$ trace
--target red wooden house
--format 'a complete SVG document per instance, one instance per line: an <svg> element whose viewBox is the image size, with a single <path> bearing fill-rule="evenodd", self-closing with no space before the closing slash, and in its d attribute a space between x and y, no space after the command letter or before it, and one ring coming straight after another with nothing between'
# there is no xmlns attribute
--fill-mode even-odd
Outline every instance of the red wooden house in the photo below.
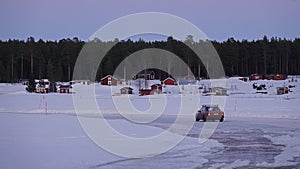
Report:
<svg viewBox="0 0 300 169"><path fill-rule="evenodd" d="M59 88L59 93L70 93L70 89L73 88L69 85L61 85Z"/></svg>
<svg viewBox="0 0 300 169"><path fill-rule="evenodd" d="M250 75L249 79L250 81L255 80L261 80L262 79L262 75L260 74L253 74L251 75Z"/></svg>
<svg viewBox="0 0 300 169"><path fill-rule="evenodd" d="M285 80L287 77L284 75L280 74L276 74L271 78L274 80Z"/></svg>
<svg viewBox="0 0 300 169"><path fill-rule="evenodd" d="M144 95L150 95L152 90L150 89L140 89L139 92L139 94L143 96Z"/></svg>
<svg viewBox="0 0 300 169"><path fill-rule="evenodd" d="M162 85L160 84L155 84L151 85L151 93L162 93Z"/></svg>
<svg viewBox="0 0 300 169"><path fill-rule="evenodd" d="M35 80L36 87L35 92L38 93L48 93L49 91L50 85L50 81L47 79L43 79L39 80Z"/></svg>
<svg viewBox="0 0 300 169"><path fill-rule="evenodd" d="M164 80L163 79L163 84L166 85L177 85L177 82L172 78L169 77L167 78Z"/></svg>
<svg viewBox="0 0 300 169"><path fill-rule="evenodd" d="M108 75L104 77L101 79L101 85L116 86L118 82L118 79L115 77L111 75Z"/></svg>
<svg viewBox="0 0 300 169"><path fill-rule="evenodd" d="M160 84L153 84L152 86L151 84L151 89L140 89L139 92L140 95L152 95L156 93L158 94L162 93L162 85Z"/></svg>

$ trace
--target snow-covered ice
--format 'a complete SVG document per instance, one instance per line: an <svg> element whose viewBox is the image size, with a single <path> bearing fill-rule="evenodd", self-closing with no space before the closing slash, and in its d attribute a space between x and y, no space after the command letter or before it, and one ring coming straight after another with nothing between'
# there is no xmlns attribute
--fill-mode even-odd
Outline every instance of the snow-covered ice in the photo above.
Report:
<svg viewBox="0 0 300 169"><path fill-rule="evenodd" d="M207 140L199 140L199 135L204 126L204 122L194 122L194 112L187 113L185 119L188 123L194 123L183 141L165 153L145 158L128 158L119 156L106 151L93 142L81 126L77 118L73 102L72 94L61 94L57 93L43 94L27 93L24 86L17 84L0 84L0 167L5 169L16 168L230 168L281 167L300 168L300 113L298 104L300 103L300 80L297 82L265 80L255 81L256 84L266 84L268 94L257 93L252 87L253 82L243 82L235 78L231 78L226 81L229 96L203 96L199 93L199 105L210 104L213 99L224 99L225 122L219 124L212 136ZM145 138L155 136L167 130L174 122L180 108L181 98L190 94L195 96L195 91L179 94L180 88L165 86L163 89L167 94L148 96L141 96L137 94L121 96L118 94L120 87L108 87L97 84L88 87L95 87L95 97L99 107L103 113L103 117L92 111L85 114L87 118L105 118L108 124L120 133L130 137L139 138ZM136 123L124 118L132 116L136 117L136 113L126 112L130 115L120 115L114 104L114 100L128 98L133 106L140 111L147 111L154 103L168 101L163 114L149 123ZM276 87L291 85L296 85L289 94L281 95L275 95ZM177 135L182 135L187 130L184 122L167 132ZM210 80L202 80L196 85L210 86ZM185 86L184 89L198 89L198 86ZM143 115L151 117L149 113ZM216 122L207 122L212 125Z"/></svg>

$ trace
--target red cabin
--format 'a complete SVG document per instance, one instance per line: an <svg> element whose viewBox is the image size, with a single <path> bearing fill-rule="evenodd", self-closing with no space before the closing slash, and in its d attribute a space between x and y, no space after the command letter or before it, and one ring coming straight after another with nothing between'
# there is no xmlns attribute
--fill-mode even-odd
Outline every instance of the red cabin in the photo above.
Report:
<svg viewBox="0 0 300 169"><path fill-rule="evenodd" d="M101 85L116 86L118 82L118 79L110 75L108 75L106 76L101 79Z"/></svg>
<svg viewBox="0 0 300 169"><path fill-rule="evenodd" d="M70 89L73 88L69 85L61 85L59 88L59 93L70 93Z"/></svg>
<svg viewBox="0 0 300 169"><path fill-rule="evenodd" d="M162 85L160 84L155 84L151 85L151 93L162 93Z"/></svg>
<svg viewBox="0 0 300 169"><path fill-rule="evenodd" d="M152 90L150 89L140 89L139 92L139 94L143 96L144 95L150 95Z"/></svg>
<svg viewBox="0 0 300 169"><path fill-rule="evenodd" d="M164 85L177 85L176 81L172 78L168 77L169 78L166 78L163 82Z"/></svg>
<svg viewBox="0 0 300 169"><path fill-rule="evenodd" d="M274 80L285 80L286 78L287 77L281 74L276 74L271 78Z"/></svg>
<svg viewBox="0 0 300 169"><path fill-rule="evenodd" d="M261 80L262 79L262 75L260 74L252 74L251 76L250 74L249 80Z"/></svg>

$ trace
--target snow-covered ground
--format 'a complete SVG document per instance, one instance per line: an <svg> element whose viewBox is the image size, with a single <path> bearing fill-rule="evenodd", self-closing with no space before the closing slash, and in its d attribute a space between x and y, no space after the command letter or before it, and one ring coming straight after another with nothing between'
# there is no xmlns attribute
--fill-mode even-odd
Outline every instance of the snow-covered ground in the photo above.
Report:
<svg viewBox="0 0 300 169"><path fill-rule="evenodd" d="M145 138L152 137L167 131L173 135L184 135L185 128L184 123L168 130L175 120L181 105L182 97L196 96L199 100L199 105L214 103L215 100L224 102L225 119L223 123L210 122L206 123L200 122L194 123L194 112L186 113L184 119L187 123L192 125L183 141L165 153L145 158L131 158L115 155L99 147L82 128L77 118L74 107L72 94L61 94L57 93L43 94L27 93L24 86L16 84L0 84L0 169L21 168L248 168L268 168L277 167L300 168L300 113L299 109L300 97L300 78L297 82L289 80L279 81L272 81L263 80L252 82L243 82L235 78L226 79L226 86L229 96L202 96L198 91L198 86L205 86L210 87L210 80L200 81L197 86L171 87L167 86L162 89L168 94L148 96L138 96L137 92L130 96L119 96L119 87L110 87L98 85L85 86L95 88L95 97L98 105L105 117L100 117L97 112L87 111L86 117L94 119L103 118L116 130L126 136L137 138ZM139 111L146 112L155 104L165 104L162 115L148 123L138 123L128 120L124 114L120 115L114 104L128 98L131 104ZM205 125L218 126L208 141L200 138L200 134ZM276 88L289 85L295 85L289 94L281 95L276 95ZM267 94L261 94L252 88L253 83L266 85ZM133 112L126 112L133 116L140 115ZM126 148L136 151L134 146ZM183 94L176 94L184 88ZM150 110L145 116L152 116ZM97 132L102 133L101 128ZM113 138L103 138L108 140Z"/></svg>

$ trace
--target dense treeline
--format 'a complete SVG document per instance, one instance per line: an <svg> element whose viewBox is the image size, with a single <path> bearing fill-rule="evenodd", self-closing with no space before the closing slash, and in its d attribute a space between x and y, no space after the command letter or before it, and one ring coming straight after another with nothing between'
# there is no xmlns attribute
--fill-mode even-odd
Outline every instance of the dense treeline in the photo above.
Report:
<svg viewBox="0 0 300 169"><path fill-rule="evenodd" d="M53 81L68 81L72 79L72 73L78 55L82 48L86 43L77 38L69 39L63 39L59 41L50 41L36 40L30 36L26 41L16 40L0 41L0 82L15 82L21 79L28 79L31 74L36 78L48 78ZM246 40L240 41L230 38L226 41L222 42L212 41L213 45L217 51L220 57L224 67L226 75L231 76L236 75L243 76L247 76L254 73L269 74L279 73L282 74L300 74L300 39L289 40L278 38L274 38L268 39L265 35L262 39L254 41L248 41ZM196 57L195 53L191 50L182 42L175 40L171 36L165 41L146 42L142 40L136 41L126 40L128 41L120 41L116 38L114 42L119 42L107 53L98 70L97 80L108 74L112 74L120 62L129 55L142 49L153 48L158 48L167 50L174 53L185 61L189 66L196 77L206 77L206 71L203 63ZM192 45L196 45L208 43L207 41L194 42L192 36L188 36L185 42ZM87 43L102 44L113 43L113 42L103 42L100 40L95 40ZM162 77L166 75L160 74Z"/></svg>
<svg viewBox="0 0 300 169"><path fill-rule="evenodd" d="M241 41L236 41L232 38L228 39L227 41L222 43L214 42L213 43L218 52L220 56L225 69L226 75L240 75L245 76L249 75L253 73L268 74L280 73L281 74L300 74L300 39L289 40L277 38L273 38L269 39L264 35L263 39L249 42L245 40Z"/></svg>

